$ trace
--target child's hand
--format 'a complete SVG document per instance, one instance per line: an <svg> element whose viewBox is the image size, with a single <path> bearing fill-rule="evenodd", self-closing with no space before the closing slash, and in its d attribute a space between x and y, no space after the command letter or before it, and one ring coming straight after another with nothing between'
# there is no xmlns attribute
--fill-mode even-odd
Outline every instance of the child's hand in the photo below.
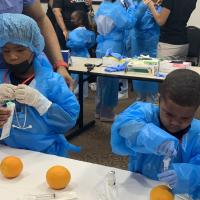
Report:
<svg viewBox="0 0 200 200"><path fill-rule="evenodd" d="M166 171L162 173L158 174L158 179L162 182L166 182L164 183L170 184L168 185L172 188L174 188L177 182L177 174L175 170L169 170L167 171Z"/></svg>
<svg viewBox="0 0 200 200"><path fill-rule="evenodd" d="M29 86L23 84L19 84L21 85L18 85L16 90L15 93L16 100L20 103L28 105L33 107L38 111L40 115L42 115L47 112L52 103L51 101L50 101L42 94L37 90Z"/></svg>
<svg viewBox="0 0 200 200"><path fill-rule="evenodd" d="M174 141L167 141L163 143L158 147L157 152L158 154L163 155L167 157L176 157L177 153L177 150L176 150Z"/></svg>
<svg viewBox="0 0 200 200"><path fill-rule="evenodd" d="M15 98L14 94L16 87L15 85L9 84L0 84L0 100L1 102L7 100L14 100Z"/></svg>
<svg viewBox="0 0 200 200"><path fill-rule="evenodd" d="M10 110L9 109L4 107L0 107L0 128L4 127L3 126L7 121L10 116Z"/></svg>

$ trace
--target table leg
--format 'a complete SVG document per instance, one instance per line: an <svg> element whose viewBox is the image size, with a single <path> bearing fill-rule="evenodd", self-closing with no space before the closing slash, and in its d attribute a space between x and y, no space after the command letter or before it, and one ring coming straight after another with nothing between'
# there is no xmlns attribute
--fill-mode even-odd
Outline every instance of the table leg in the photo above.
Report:
<svg viewBox="0 0 200 200"><path fill-rule="evenodd" d="M79 91L78 98L80 106L80 110L78 122L77 121L78 128L75 128L75 130L73 130L68 134L66 135L66 139L70 140L71 139L79 135L85 131L86 130L95 125L95 120L93 120L85 124L84 125L83 119L84 115L83 117L83 105L84 107L83 102L84 104L83 99L84 101L83 94L83 85L84 81L83 78L83 74L81 73L79 73Z"/></svg>

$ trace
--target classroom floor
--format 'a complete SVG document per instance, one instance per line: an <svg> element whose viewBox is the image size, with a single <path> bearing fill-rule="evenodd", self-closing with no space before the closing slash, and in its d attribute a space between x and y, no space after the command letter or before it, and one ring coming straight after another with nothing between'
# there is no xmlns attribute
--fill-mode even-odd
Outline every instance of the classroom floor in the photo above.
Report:
<svg viewBox="0 0 200 200"><path fill-rule="evenodd" d="M96 125L86 131L77 137L74 138L70 140L70 142L81 147L82 148L81 153L71 153L71 158L84 161L100 164L104 165L123 169L127 169L127 165L128 161L127 157L118 156L114 154L111 152L110 141L110 133L111 123L100 122L99 120L96 120ZM89 97L84 100L84 121L89 121L93 119L94 119L95 103L95 92L90 91L89 96ZM135 99L136 95L129 89L129 98L124 100L120 100L116 109L116 114L120 113L123 110L131 104ZM200 119L200 110L198 110L197 115L196 117Z"/></svg>

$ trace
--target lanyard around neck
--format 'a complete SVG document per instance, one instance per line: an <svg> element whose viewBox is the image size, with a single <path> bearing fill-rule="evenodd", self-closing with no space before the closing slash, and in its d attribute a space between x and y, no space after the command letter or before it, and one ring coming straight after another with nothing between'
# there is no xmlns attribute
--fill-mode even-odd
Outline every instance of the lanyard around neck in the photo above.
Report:
<svg viewBox="0 0 200 200"><path fill-rule="evenodd" d="M32 75L28 77L28 78L21 82L21 84L25 84L30 81L30 80L34 78L35 74L32 74ZM9 73L8 74L8 70L7 70L4 75L3 79L4 83L9 83L7 77Z"/></svg>

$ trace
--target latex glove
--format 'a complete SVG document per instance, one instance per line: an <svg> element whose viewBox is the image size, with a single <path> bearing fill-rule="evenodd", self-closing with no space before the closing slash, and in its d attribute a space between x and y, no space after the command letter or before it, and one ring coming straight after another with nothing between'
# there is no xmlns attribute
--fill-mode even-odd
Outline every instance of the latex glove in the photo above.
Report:
<svg viewBox="0 0 200 200"><path fill-rule="evenodd" d="M33 88L23 84L19 84L21 85L18 85L15 91L15 97L18 102L24 104L26 104L33 107L38 111L40 115L42 115L47 112L52 103L51 101L50 101L43 95L37 90Z"/></svg>
<svg viewBox="0 0 200 200"><path fill-rule="evenodd" d="M111 48L110 50L109 48L106 52L105 56L107 56L105 57L111 56L119 60L122 60L120 59L124 58L121 54L112 52Z"/></svg>
<svg viewBox="0 0 200 200"><path fill-rule="evenodd" d="M177 153L177 150L176 150L174 141L167 141L163 143L158 147L157 152L158 154L163 155L167 157L173 158L171 157L176 157Z"/></svg>
<svg viewBox="0 0 200 200"><path fill-rule="evenodd" d="M16 86L11 84L0 84L0 102L2 102L6 100L14 100L15 98L14 94L15 92Z"/></svg>
<svg viewBox="0 0 200 200"><path fill-rule="evenodd" d="M127 64L120 64L120 65L108 67L105 68L105 71L110 72L123 71L125 71L126 65Z"/></svg>
<svg viewBox="0 0 200 200"><path fill-rule="evenodd" d="M177 174L175 170L169 170L167 171L166 171L162 173L158 174L158 178L161 182L165 182L166 183L172 188L174 188L177 182Z"/></svg>

